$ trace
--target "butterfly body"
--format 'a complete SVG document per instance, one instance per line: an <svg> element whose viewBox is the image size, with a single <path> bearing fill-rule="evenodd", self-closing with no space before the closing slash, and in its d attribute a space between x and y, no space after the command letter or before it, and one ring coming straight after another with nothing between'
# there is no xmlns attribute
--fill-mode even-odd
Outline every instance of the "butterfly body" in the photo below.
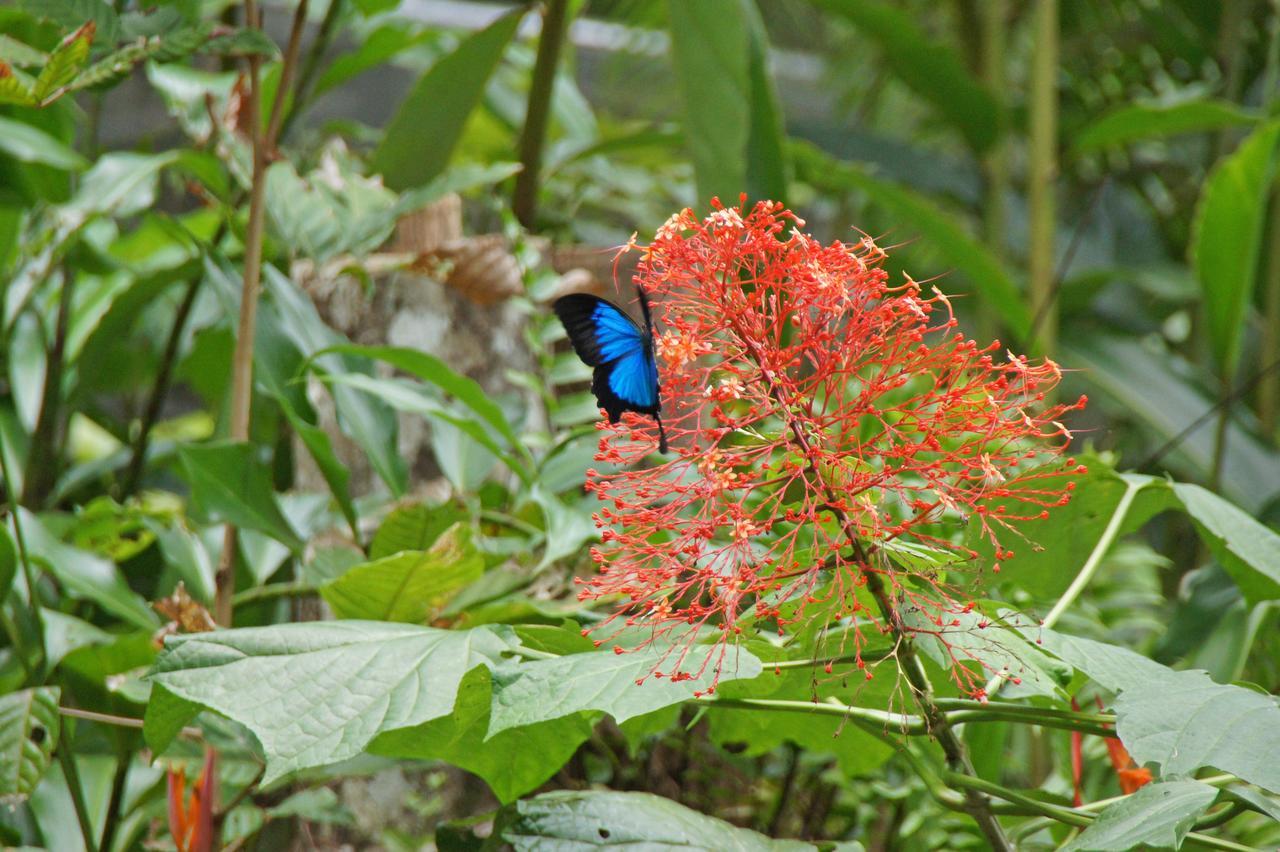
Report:
<svg viewBox="0 0 1280 852"><path fill-rule="evenodd" d="M558 299L552 307L563 324L577 355L589 366L594 368L592 390L611 423L617 422L626 410L654 417L659 427L660 451L667 452L666 438L660 417L661 400L648 299L641 289L640 299L645 321L643 328L618 306L607 300L588 294L574 294Z"/></svg>

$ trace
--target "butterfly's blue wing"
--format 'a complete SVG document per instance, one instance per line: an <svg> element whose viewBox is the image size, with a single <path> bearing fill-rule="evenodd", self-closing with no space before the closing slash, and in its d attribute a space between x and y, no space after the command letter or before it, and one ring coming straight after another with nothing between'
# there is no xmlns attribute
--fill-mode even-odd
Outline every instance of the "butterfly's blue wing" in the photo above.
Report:
<svg viewBox="0 0 1280 852"><path fill-rule="evenodd" d="M629 410L656 416L660 408L659 385L650 332L638 325L617 306L603 299L585 294L574 294L557 300L554 309L564 325L577 354L590 366L595 368L592 390L612 422L616 422L624 411Z"/></svg>

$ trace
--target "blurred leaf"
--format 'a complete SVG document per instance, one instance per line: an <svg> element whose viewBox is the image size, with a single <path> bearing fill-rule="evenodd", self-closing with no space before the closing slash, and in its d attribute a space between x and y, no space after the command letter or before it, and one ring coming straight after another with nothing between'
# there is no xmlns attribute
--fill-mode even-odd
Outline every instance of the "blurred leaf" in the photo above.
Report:
<svg viewBox="0 0 1280 852"><path fill-rule="evenodd" d="M507 442L508 446L527 462L531 461L531 457L499 406L477 382L466 376L455 372L441 359L421 351L402 347L388 346L362 346L347 344L331 347L327 351L359 355L382 361L411 374L425 382L434 385L460 402L473 412ZM531 474L526 466L516 462L513 471L519 474L524 481L529 482ZM495 447L490 447L505 460L508 456Z"/></svg>
<svg viewBox="0 0 1280 852"><path fill-rule="evenodd" d="M0 526L0 605L4 602L12 587L17 574L18 560L16 548L7 526Z"/></svg>
<svg viewBox="0 0 1280 852"><path fill-rule="evenodd" d="M521 164L512 162L498 162L486 164L461 163L451 167L425 185L405 191L394 206L394 213L398 216L421 209L450 193L462 193L475 188L497 184L521 171Z"/></svg>
<svg viewBox="0 0 1280 852"><path fill-rule="evenodd" d="M398 191L423 185L445 170L468 118L481 98L488 80L497 66L526 11L525 7L518 7L484 29L468 37L450 54L440 59L423 76L402 102L395 116L388 125L381 143L373 155L372 169L383 176L387 186Z"/></svg>
<svg viewBox="0 0 1280 852"><path fill-rule="evenodd" d="M1205 419L1201 428L1184 435L1183 431L1212 408L1214 400L1188 380L1177 356L1152 349L1133 339L1095 333L1075 335L1062 341L1062 362L1080 370L1087 381L1117 401L1124 412L1146 424L1161 439L1170 440L1180 435L1177 456L1192 462L1192 474L1209 475L1213 457L1213 420ZM1280 459L1249 432L1232 421L1227 431L1227 451L1223 467L1222 488L1227 497L1251 512L1258 512L1280 492Z"/></svg>
<svg viewBox="0 0 1280 852"><path fill-rule="evenodd" d="M278 805L269 809L268 813L271 818L288 818L295 817L308 822L336 825L355 825L354 815L339 801L337 794L331 789L324 786L300 791L290 796Z"/></svg>
<svg viewBox="0 0 1280 852"><path fill-rule="evenodd" d="M736 204L741 192L754 199L785 200L787 187L780 114L767 68L765 32L754 4L747 0L727 3L716 0L674 0L668 3L673 62L684 105L685 138L691 150L701 203L718 196L726 205Z"/></svg>
<svg viewBox="0 0 1280 852"><path fill-rule="evenodd" d="M1031 315L1016 282L1005 269L995 254L967 232L962 219L937 206L933 201L901 185L872 176L859 165L834 159L809 143L797 141L790 146L798 178L822 189L865 192L872 202L881 206L911 230L907 236L920 235L947 262L965 277L1015 335L1025 337L1030 329Z"/></svg>
<svg viewBox="0 0 1280 852"><path fill-rule="evenodd" d="M353 49L336 57L319 77L313 93L318 96L349 81L362 73L385 65L396 55L409 48L438 39L440 35L433 30L427 29L416 33L406 28L402 22L398 21L378 27L363 37Z"/></svg>
<svg viewBox="0 0 1280 852"><path fill-rule="evenodd" d="M1040 601L1054 600L1063 593L1084 565L1110 524L1117 523L1116 538L1141 527L1153 516L1173 506L1175 501L1166 489L1164 480L1137 474L1118 474L1096 456L1079 459L1090 471L1083 476L1063 474L1050 477L1048 470L1040 481L1047 492L1055 492L1069 482L1075 483L1068 505L1049 508L1049 518L1011 523L1024 542L1018 545L1013 558L1001 564L1005 574L983 576L984 586L993 586L1005 579ZM994 550L988 538L983 535L981 519L973 518L968 525L966 545L978 552L980 565L987 566L995 562ZM1032 512L1025 511L1025 503L1015 498L991 500L991 505L1004 505L1011 515L1039 515L1040 505Z"/></svg>
<svg viewBox="0 0 1280 852"><path fill-rule="evenodd" d="M655 668L673 666L682 649L668 647L623 653L606 650L542 660L509 662L495 670L491 734L588 710L606 711L618 723L692 698L711 689L718 679L712 665L689 680L674 681L670 676L659 678L651 675ZM729 647L719 682L756 678L762 671L761 661L745 649ZM705 653L718 654L715 648L698 646L693 652L699 662Z"/></svg>
<svg viewBox="0 0 1280 852"><path fill-rule="evenodd" d="M1126 852L1135 848L1178 849L1198 817L1206 811L1218 795L1218 789L1194 780L1156 782L1146 786L1110 805L1100 813L1095 821L1063 848L1064 852Z"/></svg>
<svg viewBox="0 0 1280 852"><path fill-rule="evenodd" d="M33 791L48 768L59 738L60 724L58 709L60 688L47 686L11 693L0 697L0 797L7 801L23 800Z"/></svg>
<svg viewBox="0 0 1280 852"><path fill-rule="evenodd" d="M79 171L88 167L88 162L76 151L42 130L20 121L0 116L0 151L22 162L41 164L64 170Z"/></svg>
<svg viewBox="0 0 1280 852"><path fill-rule="evenodd" d="M98 0L19 0L18 5L39 19L47 20L57 24L60 29L67 30L83 25L86 21L91 21L95 24L99 41L106 43L113 43L118 39L119 19L112 4Z"/></svg>
<svg viewBox="0 0 1280 852"><path fill-rule="evenodd" d="M1120 146L1138 141L1186 133L1204 132L1257 123L1257 117L1226 101L1208 100L1196 100L1173 104L1132 104L1123 106L1095 120L1076 133L1072 149L1076 156L1111 147Z"/></svg>
<svg viewBox="0 0 1280 852"><path fill-rule="evenodd" d="M51 669L59 664L63 658L72 652L89 645L109 643L114 640L115 636L88 622L62 612L42 607L41 616L44 627L44 635L46 654L46 665Z"/></svg>
<svg viewBox="0 0 1280 852"><path fill-rule="evenodd" d="M960 131L975 150L983 151L993 143L1001 131L1001 115L993 97L969 72L963 61L950 46L929 37L906 9L873 0L818 0L818 6L849 20L879 46L885 64L899 79L919 96L928 101L943 119Z"/></svg>
<svg viewBox="0 0 1280 852"><path fill-rule="evenodd" d="M301 549L303 543L282 513L276 500L268 468L256 458L256 448L249 443L218 442L202 445L184 445L178 450L186 478L191 487L193 510L213 523L226 523L259 531L294 549Z"/></svg>
<svg viewBox="0 0 1280 852"><path fill-rule="evenodd" d="M1202 289L1207 334L1220 375L1233 377L1237 365L1247 312L1252 299L1277 141L1280 136L1280 123L1272 122L1259 127L1233 152L1216 165L1206 182L1196 209L1190 252Z"/></svg>
<svg viewBox="0 0 1280 852"><path fill-rule="evenodd" d="M20 106L32 106L36 104L35 98L30 86L26 81L27 78L17 76L7 63L0 62L0 105L7 104L12 104Z"/></svg>
<svg viewBox="0 0 1280 852"><path fill-rule="evenodd" d="M394 229L394 194L384 188L378 178L366 178L351 171L333 157L326 157L320 168L305 178L299 176L290 162L285 159L272 164L267 171L266 210L274 231L291 252L322 263L343 252L365 254L385 242Z"/></svg>
<svg viewBox="0 0 1280 852"><path fill-rule="evenodd" d="M79 28L67 36L50 54L48 61L39 74L34 84L32 94L36 101L46 103L72 82L87 60L91 44L97 27L91 22L82 24Z"/></svg>
<svg viewBox="0 0 1280 852"><path fill-rule="evenodd" d="M1216 559L1232 577L1250 604L1280 599L1280 535L1260 523L1239 508L1204 488L1189 483L1172 483L1171 489L1195 523L1201 537Z"/></svg>
<svg viewBox="0 0 1280 852"><path fill-rule="evenodd" d="M94 602L104 610L140 629L151 630L159 625L158 619L143 599L129 588L115 565L89 552L77 549L58 540L38 517L24 509L18 507L16 516L21 525L30 557L49 571L70 597ZM12 530L13 517L8 521Z"/></svg>
<svg viewBox="0 0 1280 852"><path fill-rule="evenodd" d="M583 509L581 505L570 506L544 487L545 478L531 489L530 495L543 512L545 526L545 549L535 571L540 570L560 559L578 553L586 543L599 539L599 533L589 511Z"/></svg>
<svg viewBox="0 0 1280 852"><path fill-rule="evenodd" d="M431 547L445 530L469 518L464 508L452 503L430 506L420 503L411 503L396 507L380 525L371 542L369 553L370 559L377 560L404 551L424 551Z"/></svg>
<svg viewBox="0 0 1280 852"><path fill-rule="evenodd" d="M514 642L514 635L502 627L455 631L391 623L338 621L290 624L170 637L149 678L164 689L154 694L146 715L172 713L174 697L208 708L248 727L260 741L266 757L265 786L296 770L330 764L358 755L375 736L388 731L417 725L452 714L462 676L477 666L493 667Z"/></svg>
<svg viewBox="0 0 1280 852"><path fill-rule="evenodd" d="M5 62L18 67L27 67L46 64L48 58L48 54L8 35L0 33L0 62Z"/></svg>
<svg viewBox="0 0 1280 852"><path fill-rule="evenodd" d="M662 849L714 849L741 852L795 852L818 849L811 844L795 840L776 840L699 813L668 799L646 793L602 791L574 791L562 790L542 794L510 805L500 811L493 829L492 841L506 844L519 852L535 850L584 850L597 848Z"/></svg>
<svg viewBox="0 0 1280 852"><path fill-rule="evenodd" d="M354 535L359 536L358 517L349 489L350 471L335 454L329 434L316 424L303 418L294 408L288 397L277 393L276 400L294 432L302 442L316 464Z"/></svg>
<svg viewBox="0 0 1280 852"><path fill-rule="evenodd" d="M508 803L538 787L558 771L591 734L592 724L580 714L509 730L488 738L491 702L490 678L487 671L476 668L461 680L454 713L417 726L384 733L369 745L371 753L406 759L442 760L476 774L486 781L500 802Z"/></svg>
<svg viewBox="0 0 1280 852"><path fill-rule="evenodd" d="M352 567L335 580L321 587L320 591L337 618L368 619L420 624L430 619L453 594L482 575L485 561L472 543L470 528L459 522L446 530L428 550L406 550Z"/></svg>

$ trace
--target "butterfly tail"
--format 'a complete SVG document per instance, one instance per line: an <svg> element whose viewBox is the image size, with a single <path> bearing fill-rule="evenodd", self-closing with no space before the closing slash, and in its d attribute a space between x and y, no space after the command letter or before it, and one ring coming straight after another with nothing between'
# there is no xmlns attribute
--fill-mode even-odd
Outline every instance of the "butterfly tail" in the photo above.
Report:
<svg viewBox="0 0 1280 852"><path fill-rule="evenodd" d="M665 454L668 452L668 443L665 429L660 416L655 413L654 417L658 427L659 435L659 449L660 453Z"/></svg>

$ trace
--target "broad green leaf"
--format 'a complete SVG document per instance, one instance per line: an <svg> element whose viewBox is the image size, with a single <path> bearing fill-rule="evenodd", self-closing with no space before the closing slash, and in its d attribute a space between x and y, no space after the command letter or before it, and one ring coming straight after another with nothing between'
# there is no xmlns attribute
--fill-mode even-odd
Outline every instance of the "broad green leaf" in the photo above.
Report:
<svg viewBox="0 0 1280 852"><path fill-rule="evenodd" d="M625 653L602 651L524 662L508 662L494 671L493 713L489 734L494 735L508 729L570 715L586 710L604 711L619 722L685 701L709 690L716 681L713 661L703 673L691 679L675 682L669 677L652 677L655 667L671 668L682 649L676 648L666 652L649 649ZM728 647L719 680L723 682L758 677L762 670L761 662L747 650ZM718 651L710 646L694 646L690 652L691 662L685 667L697 669L706 653L718 655Z"/></svg>
<svg viewBox="0 0 1280 852"><path fill-rule="evenodd" d="M478 32L469 36L450 54L437 61L418 82L401 104L373 157L372 169L383 176L387 186L398 191L424 185L445 170L468 119L482 97L486 84L499 62L526 11L519 7Z"/></svg>
<svg viewBox="0 0 1280 852"><path fill-rule="evenodd" d="M375 736L387 731L414 726L451 714L463 675L477 666L493 667L514 642L513 633L495 628L454 631L379 622L337 621L278 625L171 637L148 678L170 695L217 712L248 727L260 741L268 761L263 783L268 784L293 771L337 762L358 755ZM148 707L148 715L166 712L166 693L160 692Z"/></svg>
<svg viewBox="0 0 1280 852"><path fill-rule="evenodd" d="M981 678L998 675L1005 681L1003 691L1007 697L1039 696L1062 697L1064 688L1071 680L1071 672L1013 630L976 611L948 616L951 625L940 628L920 610L904 613L904 623L914 631L918 647L946 671L957 665L966 665Z"/></svg>
<svg viewBox="0 0 1280 852"><path fill-rule="evenodd" d="M1024 635L1041 643L1043 647L1106 688L1118 693L1114 703L1118 735L1137 764L1159 763L1161 776L1188 775L1208 765L1270 790L1280 793L1280 766L1271 758L1280 748L1280 707L1274 697L1237 686L1217 684L1201 671L1175 671L1127 649L1030 626L1023 630Z"/></svg>
<svg viewBox="0 0 1280 852"><path fill-rule="evenodd" d="M836 160L808 142L791 142L790 147L798 178L823 189L862 192L910 229L910 235L919 235L947 262L962 274L998 314L1006 326L1016 335L1024 338L1031 326L1031 315L1016 281L1006 270L993 252L968 233L961 219L939 207L931 200L899 184L873 176L858 164Z"/></svg>
<svg viewBox="0 0 1280 852"><path fill-rule="evenodd" d="M96 29L92 23L86 23L66 37L50 55L48 61L39 74L32 89L32 94L37 101L45 102L71 83L87 60Z"/></svg>
<svg viewBox="0 0 1280 852"><path fill-rule="evenodd" d="M585 543L599 540L599 534L591 515L592 510L584 508L581 500L575 505L568 505L540 483L531 490L531 496L543 512L545 527L545 547L535 571L541 570L557 560L580 552Z"/></svg>
<svg viewBox="0 0 1280 852"><path fill-rule="evenodd" d="M397 507L385 518L374 535L369 552L370 559L377 560L404 551L424 551L431 547L448 528L467 519L468 515L464 508L454 503L447 503L431 506L421 503L409 503Z"/></svg>
<svg viewBox="0 0 1280 852"><path fill-rule="evenodd" d="M489 676L484 669L473 669L462 681L458 689L458 699L453 713L418 726L389 732L378 737L368 746L371 753L405 759L429 759L442 760L476 774L485 780L501 802L507 803L536 788L557 772L591 734L592 726L584 713L504 731L489 739L491 695Z"/></svg>
<svg viewBox="0 0 1280 852"><path fill-rule="evenodd" d="M0 151L24 163L36 163L63 170L79 171L88 167L89 163L76 151L44 131L29 124L6 117L0 116Z"/></svg>
<svg viewBox="0 0 1280 852"><path fill-rule="evenodd" d="M1099 334L1079 335L1062 341L1062 358L1093 386L1124 407L1124 412L1141 420L1158 438L1166 441L1181 436L1175 452L1168 458L1185 460L1194 472L1207 477L1211 469L1214 452L1214 418L1204 419L1202 427L1185 434L1185 430L1212 408L1216 401L1185 378L1193 368L1171 353L1152 349L1133 339ZM1280 493L1280 458L1247 430L1233 422L1227 427L1227 451L1222 472L1223 492L1229 499L1255 514Z"/></svg>
<svg viewBox="0 0 1280 852"><path fill-rule="evenodd" d="M819 6L850 21L876 43L888 69L918 95L928 101L941 117L959 130L974 149L981 151L990 146L1000 134L1001 116L997 103L988 91L970 74L963 61L949 45L930 37L907 9L875 0L819 0Z"/></svg>
<svg viewBox="0 0 1280 852"><path fill-rule="evenodd" d="M435 41L440 35L433 29L428 28L420 32L413 32L399 20L379 27L368 33L349 51L345 51L333 60L318 77L313 94L318 97L331 89L344 84L364 72L383 65L401 52L414 46Z"/></svg>
<svg viewBox="0 0 1280 852"><path fill-rule="evenodd" d="M1233 578L1248 602L1255 603L1280 599L1280 535L1252 518L1246 512L1204 488L1193 484L1173 483L1170 487L1196 525L1202 539L1222 566Z"/></svg>
<svg viewBox="0 0 1280 852"><path fill-rule="evenodd" d="M256 458L256 449L252 444L235 442L218 442L206 444L192 444L179 447L179 455L191 492L193 510L211 522L226 523L259 531L294 549L300 549L303 543L282 513L275 497L269 472L265 464Z"/></svg>
<svg viewBox="0 0 1280 852"><path fill-rule="evenodd" d="M1252 299L1277 141L1280 136L1280 123L1272 122L1258 127L1236 150L1217 164L1205 184L1196 209L1190 253L1202 290L1207 334L1220 374L1230 377L1234 374L1239 356L1246 315Z"/></svg>
<svg viewBox="0 0 1280 852"><path fill-rule="evenodd" d="M187 724L203 710L201 703L186 700L165 689L161 683L153 683L151 694L144 717L143 736L148 747L157 755L165 752L173 741Z"/></svg>
<svg viewBox="0 0 1280 852"><path fill-rule="evenodd" d="M528 459L528 454L502 410L476 381L454 371L440 358L418 350L393 346L373 346L341 345L325 350L367 357L382 361L408 373L425 382L434 385L466 406L506 440L509 446Z"/></svg>
<svg viewBox="0 0 1280 852"><path fill-rule="evenodd" d="M1213 767L1275 792L1280 792L1280 765L1271 757L1280 752L1280 709L1274 697L1245 688L1214 683L1203 671L1171 671L1156 681L1131 684L1116 697L1117 733L1137 764L1158 763L1163 776L1190 775L1203 766Z"/></svg>
<svg viewBox="0 0 1280 852"><path fill-rule="evenodd" d="M719 0L674 0L668 3L672 41L672 58L684 107L685 138L690 147L701 202L717 196L726 204L735 204L742 192L755 199L784 200L787 188L780 115L766 63L766 35L755 6L747 0L726 3Z"/></svg>
<svg viewBox="0 0 1280 852"><path fill-rule="evenodd" d="M487 164L461 163L451 167L425 185L405 191L394 205L393 212L398 216L421 209L450 193L462 193L475 188L497 184L513 176L522 169L521 163L497 162Z"/></svg>
<svg viewBox="0 0 1280 852"><path fill-rule="evenodd" d="M647 793L602 791L573 791L561 790L544 794L509 805L500 812L493 828L493 838L521 852L537 850L587 850L599 848L613 848L655 850L732 850L736 852L794 852L817 849L814 845L794 840L776 840L699 813L670 800Z"/></svg>
<svg viewBox="0 0 1280 852"><path fill-rule="evenodd" d="M1064 847L1064 852L1126 852L1133 849L1178 849L1198 817L1206 811L1218 794L1218 789L1194 780L1178 780L1149 784L1105 808L1088 828Z"/></svg>
<svg viewBox="0 0 1280 852"><path fill-rule="evenodd" d="M24 799L34 790L50 763L53 751L59 738L60 724L58 709L60 688L47 686L15 692L0 697L0 799Z"/></svg>
<svg viewBox="0 0 1280 852"><path fill-rule="evenodd" d="M987 588L1005 580L1043 601L1055 599L1064 592L1084 565L1113 521L1118 525L1112 534L1116 539L1140 527L1152 517L1175 503L1163 480L1137 474L1118 474L1096 456L1077 459L1088 467L1085 475L1064 474L1040 478L1038 486L1052 492L1070 482L1075 485L1067 505L1049 508L1049 518L1011 523L1021 540L1014 544L1014 557L1001 563L1002 573L984 575L983 581ZM990 566L994 561L994 547L983 535L981 521L970 520L965 544L978 552L981 566ZM1004 505L1010 515L1036 515L1041 507L1026 512L1022 500L1003 498L990 501L990 505Z"/></svg>
<svg viewBox="0 0 1280 852"><path fill-rule="evenodd" d="M422 623L431 618L454 593L483 574L484 560L472 542L470 528L458 522L443 533L428 550L404 551L353 567L319 590L338 618L356 618L415 623Z"/></svg>
<svg viewBox="0 0 1280 852"><path fill-rule="evenodd" d="M115 636L88 622L62 612L42 607L41 616L44 627L44 634L46 654L46 666L51 669L56 666L71 652L90 645L105 644L114 640Z"/></svg>
<svg viewBox="0 0 1280 852"><path fill-rule="evenodd" d="M46 569L72 598L91 601L106 611L141 629L153 629L159 625L159 620L142 598L131 590L114 564L92 553L67 545L55 537L38 517L19 507L16 518L21 522L27 548L32 560ZM13 520L12 516L9 521L11 532Z"/></svg>
<svg viewBox="0 0 1280 852"><path fill-rule="evenodd" d="M1133 142L1187 133L1204 132L1256 123L1257 117L1228 102L1205 99L1173 104L1131 104L1120 107L1090 123L1075 135L1072 151L1078 156L1102 149L1129 144Z"/></svg>

